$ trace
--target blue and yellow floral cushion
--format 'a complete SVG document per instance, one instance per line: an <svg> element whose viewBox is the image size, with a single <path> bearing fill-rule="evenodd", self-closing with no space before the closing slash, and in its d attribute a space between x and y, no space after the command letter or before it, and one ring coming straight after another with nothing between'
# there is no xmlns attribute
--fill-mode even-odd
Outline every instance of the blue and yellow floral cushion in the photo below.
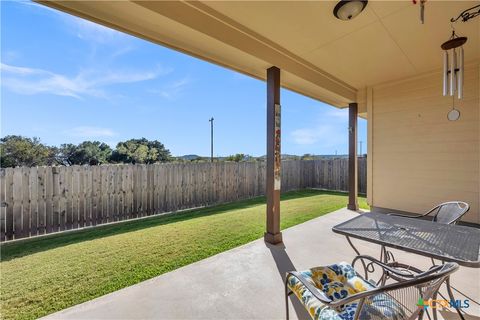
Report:
<svg viewBox="0 0 480 320"><path fill-rule="evenodd" d="M324 293L330 300L335 301L339 300L363 291L374 289L376 287L365 280L356 273L352 266L344 262L322 267L313 268L299 273L315 287ZM314 297L306 287L295 277L290 275L287 280L287 284L289 288L303 304L313 319L318 320L353 320L358 304L355 302L345 305L339 310L335 310L327 306ZM386 319L391 319L396 320L405 318L401 307L394 302L390 297L384 294L379 294L365 304L362 310L362 314L361 319L369 319L367 313L372 315L382 313Z"/></svg>

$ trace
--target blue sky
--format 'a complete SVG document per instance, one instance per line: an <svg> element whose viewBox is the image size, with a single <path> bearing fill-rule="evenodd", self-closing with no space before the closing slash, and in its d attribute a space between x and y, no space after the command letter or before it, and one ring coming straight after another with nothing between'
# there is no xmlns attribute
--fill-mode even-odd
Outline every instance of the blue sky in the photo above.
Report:
<svg viewBox="0 0 480 320"><path fill-rule="evenodd" d="M265 83L232 71L186 55L33 3L7 2L1 1L1 136L12 134L38 137L46 144L78 143L87 140L101 140L114 147L118 141L142 137L159 140L175 155L193 154L210 155L210 129L208 119L213 116L215 120L215 156L242 153L258 156L265 154L266 102ZM282 153L295 154L346 154L348 149L347 136L348 112L282 89ZM363 151L366 152L366 121L359 119L359 140L363 141Z"/></svg>

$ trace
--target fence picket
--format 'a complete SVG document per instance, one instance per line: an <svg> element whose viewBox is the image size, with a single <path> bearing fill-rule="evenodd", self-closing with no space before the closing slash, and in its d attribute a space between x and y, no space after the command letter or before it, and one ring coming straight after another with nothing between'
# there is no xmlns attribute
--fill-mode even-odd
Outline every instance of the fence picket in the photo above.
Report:
<svg viewBox="0 0 480 320"><path fill-rule="evenodd" d="M61 231L66 230L66 223L67 201L67 195L68 191L67 178L67 167L59 167L59 195L60 199L59 204L59 227Z"/></svg>
<svg viewBox="0 0 480 320"><path fill-rule="evenodd" d="M140 165L113 165L58 167L7 168L0 170L1 205L0 210L0 240L5 241L70 229L74 229L183 209L233 201L263 195L265 191L265 172L266 166L264 162L218 162L214 163L179 163ZM317 188L341 191L348 191L348 159L321 159L323 160L284 161L282 167L282 192L305 188ZM359 158L359 193L366 193L366 158Z"/></svg>
<svg viewBox="0 0 480 320"><path fill-rule="evenodd" d="M28 180L30 191L29 197L30 209L30 236L34 236L38 235L38 167L30 167L29 170L29 182Z"/></svg>
<svg viewBox="0 0 480 320"><path fill-rule="evenodd" d="M14 169L10 168L5 168L5 183L6 191L5 189L6 209L6 240L10 240L14 239L14 221L13 206L14 202L13 195L14 188L13 183L13 179Z"/></svg>
<svg viewBox="0 0 480 320"><path fill-rule="evenodd" d="M23 226L22 221L22 168L18 168L20 169L13 172L13 210L14 232L14 238L17 239L23 237L22 230Z"/></svg>
<svg viewBox="0 0 480 320"><path fill-rule="evenodd" d="M6 195L6 184L5 169L0 169L0 241L5 241L6 237L6 210L7 206Z"/></svg>
<svg viewBox="0 0 480 320"><path fill-rule="evenodd" d="M73 223L74 219L73 214L73 182L74 174L73 167L65 167L65 179L64 177L65 185L64 189L65 201L65 230L69 230L73 228Z"/></svg>
<svg viewBox="0 0 480 320"><path fill-rule="evenodd" d="M22 182L21 180L22 186L22 226L21 237L28 237L30 234L30 219L31 221L30 212L30 189L29 178L30 168L24 167L22 169Z"/></svg>

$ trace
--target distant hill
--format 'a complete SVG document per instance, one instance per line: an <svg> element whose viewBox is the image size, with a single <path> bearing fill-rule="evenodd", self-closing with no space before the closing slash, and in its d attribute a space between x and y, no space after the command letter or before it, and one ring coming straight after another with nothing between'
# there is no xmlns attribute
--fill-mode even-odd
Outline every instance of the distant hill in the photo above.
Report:
<svg viewBox="0 0 480 320"><path fill-rule="evenodd" d="M342 158L348 158L348 155L344 154L336 155L315 155L311 154L307 155L297 155L285 154L281 154L282 160L291 160L300 159L306 157L310 159L323 159ZM266 155L262 155L264 156L257 157L260 158L266 158Z"/></svg>
<svg viewBox="0 0 480 320"><path fill-rule="evenodd" d="M313 155L315 154L302 155L282 154L282 160L299 160L303 159L312 160L329 159L333 159L337 158L344 159L348 158L348 154L332 155ZM186 161L194 161L196 160L209 161L210 157L206 157L193 154L179 156L176 158ZM267 155L263 155L258 157L251 156L246 154L245 157L242 161L249 161L257 159L259 161L265 161ZM213 161L226 161L228 157L222 156L216 156Z"/></svg>
<svg viewBox="0 0 480 320"><path fill-rule="evenodd" d="M328 158L326 159L335 158L348 158L348 155L344 154L340 154L342 155L313 155L314 158L323 159Z"/></svg>
<svg viewBox="0 0 480 320"><path fill-rule="evenodd" d="M185 160L192 161L190 160L195 160L199 158L201 158L201 156L193 154L189 154L189 155L178 156L178 158Z"/></svg>

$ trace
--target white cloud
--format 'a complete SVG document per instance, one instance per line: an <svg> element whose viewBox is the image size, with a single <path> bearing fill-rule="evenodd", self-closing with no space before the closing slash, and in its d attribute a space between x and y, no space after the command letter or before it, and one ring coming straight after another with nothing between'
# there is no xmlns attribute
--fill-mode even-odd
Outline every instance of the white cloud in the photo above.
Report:
<svg viewBox="0 0 480 320"><path fill-rule="evenodd" d="M114 59L121 56L125 55L130 52L134 50L135 49L131 46L123 46L117 50L113 51L114 52L110 55L110 59Z"/></svg>
<svg viewBox="0 0 480 320"><path fill-rule="evenodd" d="M292 131L289 136L292 142L301 146L308 146L315 145L320 148L330 148L344 145L348 138L348 113L346 110L336 109L330 109L332 110L324 111L311 126L297 129Z"/></svg>
<svg viewBox="0 0 480 320"><path fill-rule="evenodd" d="M317 142L319 137L318 136L312 129L297 129L292 132L291 135L295 143L301 145L309 145L313 144Z"/></svg>
<svg viewBox="0 0 480 320"><path fill-rule="evenodd" d="M12 1L19 4L28 6L32 8L37 9L37 8L42 9L58 14L62 14L62 12L58 10L51 8L45 5L39 4L35 2L28 0L24 1L22 0L18 1ZM64 12L63 14L65 14Z"/></svg>
<svg viewBox="0 0 480 320"><path fill-rule="evenodd" d="M11 73L19 75L23 75L44 74L49 74L49 72L42 70L23 67L19 67L5 64L4 63L0 63L0 70L4 72Z"/></svg>
<svg viewBox="0 0 480 320"><path fill-rule="evenodd" d="M333 126L327 125L319 125L313 128L305 128L299 129L292 131L291 136L294 143L301 145L310 145L327 140L332 139L332 135L338 134L338 129Z"/></svg>
<svg viewBox="0 0 480 320"><path fill-rule="evenodd" d="M102 88L117 84L126 83L132 83L154 79L162 75L170 71L159 68L149 71L128 71L118 72L94 70L82 70L76 75L71 77L66 75L59 74L45 70L25 67L14 66L0 63L0 70L2 73L2 85L14 92L26 95L31 95L44 93L62 96L69 96L77 98L81 98L85 96L91 96L104 98L108 97L107 93Z"/></svg>
<svg viewBox="0 0 480 320"><path fill-rule="evenodd" d="M27 6L34 9L39 9L56 14L66 25L69 31L79 38L88 42L92 42L104 44L114 42L118 42L118 40L126 39L127 35L121 32L104 26L60 11L41 4L30 1L18 1L17 3Z"/></svg>
<svg viewBox="0 0 480 320"><path fill-rule="evenodd" d="M326 112L325 116L327 117L331 117L340 120L348 120L348 108L341 109L337 108L331 108Z"/></svg>
<svg viewBox="0 0 480 320"><path fill-rule="evenodd" d="M83 40L90 42L92 41L97 43L104 44L118 41L127 37L124 33L118 31L90 21L72 16L65 16L65 22L70 26L77 37Z"/></svg>
<svg viewBox="0 0 480 320"><path fill-rule="evenodd" d="M192 80L188 77L183 78L175 81L163 87L162 89L158 90L150 90L150 92L157 94L158 94L163 97L170 100L174 100L176 98L182 93L186 86L190 84Z"/></svg>
<svg viewBox="0 0 480 320"><path fill-rule="evenodd" d="M95 127L84 126L80 126L78 127L73 128L70 130L66 131L67 134L74 137L78 137L86 139L90 138L113 137L114 136L118 134L111 129L107 128Z"/></svg>

